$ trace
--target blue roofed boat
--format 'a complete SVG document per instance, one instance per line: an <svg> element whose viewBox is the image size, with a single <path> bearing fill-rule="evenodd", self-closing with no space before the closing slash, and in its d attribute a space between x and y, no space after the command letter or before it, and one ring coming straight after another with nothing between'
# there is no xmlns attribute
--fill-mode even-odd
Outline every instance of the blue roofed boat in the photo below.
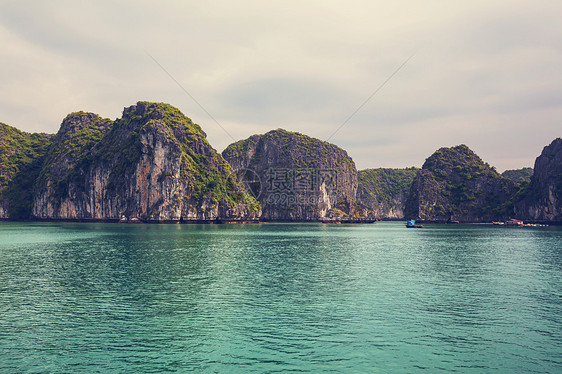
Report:
<svg viewBox="0 0 562 374"><path fill-rule="evenodd" d="M424 227L420 224L416 224L415 220L408 220L406 226L408 228L421 228Z"/></svg>

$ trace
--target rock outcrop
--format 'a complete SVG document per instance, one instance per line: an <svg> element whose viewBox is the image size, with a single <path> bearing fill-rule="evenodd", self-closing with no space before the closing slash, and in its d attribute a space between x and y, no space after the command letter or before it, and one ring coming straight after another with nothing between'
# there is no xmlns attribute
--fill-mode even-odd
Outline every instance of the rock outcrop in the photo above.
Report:
<svg viewBox="0 0 562 374"><path fill-rule="evenodd" d="M519 190L518 185L514 182L505 178L500 175L465 145L450 148L441 148L426 160L421 170L418 171L414 179L406 205L405 214L406 218L442 222L454 221L467 222L489 222L507 217L513 206L512 200Z"/></svg>
<svg viewBox="0 0 562 374"><path fill-rule="evenodd" d="M562 222L562 138L557 138L549 145L544 148L540 156L536 159L533 173L529 187L525 196L515 207L515 215L519 218L532 221Z"/></svg>
<svg viewBox="0 0 562 374"><path fill-rule="evenodd" d="M405 219L404 210L406 201L409 194L411 185L418 169L413 167L405 169L393 169L389 168L369 169L358 171L358 183L357 200L372 210L377 220L394 219Z"/></svg>
<svg viewBox="0 0 562 374"><path fill-rule="evenodd" d="M0 123L0 219L26 219L30 218L33 184L40 169L47 150L52 139L52 135L36 133L32 134L21 131L13 127Z"/></svg>
<svg viewBox="0 0 562 374"><path fill-rule="evenodd" d="M332 144L297 133L278 129L262 135L255 135L232 144L223 151L222 155L238 173L261 203L263 213L261 219L265 221L356 221L370 218L368 210L359 206L356 201L357 183L357 172L353 161L344 150Z"/></svg>
<svg viewBox="0 0 562 374"><path fill-rule="evenodd" d="M236 142L219 154L210 146L203 131L177 109L167 104L141 102L124 109L122 118L112 121L92 113L76 112L65 117L57 135L25 133L0 122L0 219L101 220L105 221L152 222L290 221L367 222L376 219L414 219L438 222L487 222L512 217L529 221L562 223L562 138L555 139L536 160L534 170L527 168L505 171L502 176L464 145L440 149L428 158L421 169L370 169L357 172L353 161L344 150L332 144L297 133L280 129Z"/></svg>
<svg viewBox="0 0 562 374"><path fill-rule="evenodd" d="M209 144L203 131L177 109L167 104L140 102L124 110L122 118L113 122L91 113L73 113L66 117L52 144L36 184L32 212L34 217L41 219L103 220L141 220L147 222L167 222L233 220L255 220L259 214L259 204L250 196L242 192L228 164Z"/></svg>

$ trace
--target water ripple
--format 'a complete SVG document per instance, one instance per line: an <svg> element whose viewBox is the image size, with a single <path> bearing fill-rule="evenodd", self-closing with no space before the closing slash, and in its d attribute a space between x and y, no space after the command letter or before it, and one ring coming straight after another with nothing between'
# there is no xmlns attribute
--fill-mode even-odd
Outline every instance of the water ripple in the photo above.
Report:
<svg viewBox="0 0 562 374"><path fill-rule="evenodd" d="M1 223L0 238L0 372L241 372L245 373L356 372L562 372L562 328L562 229L531 230L468 226L428 226L420 231L405 230L401 224L383 223L372 225L260 225L220 226L61 224L27 224Z"/></svg>

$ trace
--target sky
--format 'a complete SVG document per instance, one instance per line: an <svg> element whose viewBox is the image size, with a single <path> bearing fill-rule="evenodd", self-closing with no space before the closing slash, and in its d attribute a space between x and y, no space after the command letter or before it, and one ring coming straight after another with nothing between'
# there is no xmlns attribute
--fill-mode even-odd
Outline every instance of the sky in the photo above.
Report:
<svg viewBox="0 0 562 374"><path fill-rule="evenodd" d="M202 1L180 0L149 1L141 0L52 1L0 0L0 121L28 132L56 132L67 113L83 110L113 119L121 117L123 109L140 101L166 102L175 106L203 128L211 144L220 152L234 141L281 128L331 142L345 149L359 168L420 166L438 148L465 144L499 171L532 166L543 148L562 133L562 1L556 0L445 0L366 0L274 0Z"/></svg>

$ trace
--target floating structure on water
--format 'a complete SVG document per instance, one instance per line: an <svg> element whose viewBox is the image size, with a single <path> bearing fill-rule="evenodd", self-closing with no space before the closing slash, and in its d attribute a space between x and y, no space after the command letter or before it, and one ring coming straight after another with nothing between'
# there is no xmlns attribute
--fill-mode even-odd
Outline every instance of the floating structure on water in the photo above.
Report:
<svg viewBox="0 0 562 374"><path fill-rule="evenodd" d="M422 228L423 226L424 225L418 224L416 224L415 220L408 220L406 226L408 228Z"/></svg>
<svg viewBox="0 0 562 374"><path fill-rule="evenodd" d="M524 226L524 222L521 220L520 220L509 218L508 220L504 222L504 225L509 226Z"/></svg>
<svg viewBox="0 0 562 374"><path fill-rule="evenodd" d="M524 221L510 218L509 219L505 221L501 221L493 222L493 225L505 226L516 227L546 227L550 226L548 224L530 223L524 223Z"/></svg>

